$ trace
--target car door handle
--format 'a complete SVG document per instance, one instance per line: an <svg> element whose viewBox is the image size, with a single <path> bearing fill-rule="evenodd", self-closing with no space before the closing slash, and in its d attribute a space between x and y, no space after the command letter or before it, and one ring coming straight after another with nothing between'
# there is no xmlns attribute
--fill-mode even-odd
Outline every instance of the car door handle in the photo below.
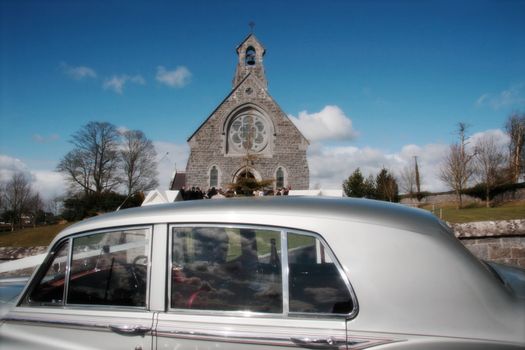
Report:
<svg viewBox="0 0 525 350"><path fill-rule="evenodd" d="M340 345L344 345L346 343L342 341L337 341L334 337L320 338L298 337L290 337L291 341L298 346L305 348L312 349L338 349Z"/></svg>
<svg viewBox="0 0 525 350"><path fill-rule="evenodd" d="M135 325L109 325L110 330L116 333L122 334L125 335L143 335L148 332L152 330L150 329L152 328Z"/></svg>

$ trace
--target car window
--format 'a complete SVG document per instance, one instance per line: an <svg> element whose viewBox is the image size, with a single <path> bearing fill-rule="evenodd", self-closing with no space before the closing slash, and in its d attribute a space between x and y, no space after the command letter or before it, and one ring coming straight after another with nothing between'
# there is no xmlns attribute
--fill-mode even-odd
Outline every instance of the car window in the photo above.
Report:
<svg viewBox="0 0 525 350"><path fill-rule="evenodd" d="M339 270L331 257L330 250L315 236L293 233L287 233L289 275L289 311L301 313L344 314L349 314L353 308L353 304L350 292Z"/></svg>
<svg viewBox="0 0 525 350"><path fill-rule="evenodd" d="M354 310L354 303L346 278L336 263L330 250L320 238L313 234L305 233L285 233L280 231L258 228L204 226L206 227L171 227L171 250L170 308L175 309L184 309L218 311L245 311L269 313L334 314L348 315ZM281 234L286 238L287 250L286 260L288 269L281 267ZM283 292L282 276L288 277L288 291ZM283 304L283 296L288 296L287 300Z"/></svg>
<svg viewBox="0 0 525 350"><path fill-rule="evenodd" d="M36 287L35 287L30 295L29 300L31 303L54 304L63 304L64 291L66 274L68 261L67 260L69 249L69 239L59 245L58 249L55 251L54 256L45 274Z"/></svg>
<svg viewBox="0 0 525 350"><path fill-rule="evenodd" d="M149 256L149 247L147 229L134 229L109 232L104 232L73 238L71 265L67 295L67 304L109 305L122 306L136 306L141 307L145 306Z"/></svg>
<svg viewBox="0 0 525 350"><path fill-rule="evenodd" d="M59 244L53 253L53 258L49 263L44 274L37 275L38 282L31 289L29 295L24 301L24 305L53 305L76 304L125 306L142 307L146 305L146 293L148 277L149 253L149 229L129 229L109 232L102 232L70 238Z"/></svg>
<svg viewBox="0 0 525 350"><path fill-rule="evenodd" d="M244 228L210 227L173 227L172 232L171 304L171 308L182 309L261 312L266 313L283 313L281 260L280 253L280 231Z"/></svg>

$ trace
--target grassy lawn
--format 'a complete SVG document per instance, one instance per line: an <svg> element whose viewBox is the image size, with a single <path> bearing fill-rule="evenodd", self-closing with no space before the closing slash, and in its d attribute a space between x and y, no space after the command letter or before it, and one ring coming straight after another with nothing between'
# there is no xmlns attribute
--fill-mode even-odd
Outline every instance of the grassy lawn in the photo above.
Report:
<svg viewBox="0 0 525 350"><path fill-rule="evenodd" d="M462 209L456 209L454 205L450 204L446 204L441 207L442 219L449 222L458 223L462 223L476 221L512 220L515 219L525 219L525 201L508 203L496 207L490 208L483 207L483 204L477 205L472 205ZM436 216L440 217L440 209L437 205L433 211ZM432 211L432 206L425 206L421 208Z"/></svg>
<svg viewBox="0 0 525 350"><path fill-rule="evenodd" d="M34 228L24 228L24 229L12 232L0 232L0 247L24 247L43 246L47 246L52 240L61 230L70 225L70 223L65 224L61 224L42 226Z"/></svg>

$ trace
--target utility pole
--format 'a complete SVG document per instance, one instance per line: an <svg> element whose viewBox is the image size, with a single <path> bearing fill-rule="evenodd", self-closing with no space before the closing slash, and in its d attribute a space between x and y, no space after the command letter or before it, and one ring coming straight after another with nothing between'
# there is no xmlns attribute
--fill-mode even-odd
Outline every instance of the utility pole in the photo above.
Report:
<svg viewBox="0 0 525 350"><path fill-rule="evenodd" d="M417 156L414 156L415 164L415 171L416 189L416 196L419 201L421 197L421 191L420 176L418 167Z"/></svg>

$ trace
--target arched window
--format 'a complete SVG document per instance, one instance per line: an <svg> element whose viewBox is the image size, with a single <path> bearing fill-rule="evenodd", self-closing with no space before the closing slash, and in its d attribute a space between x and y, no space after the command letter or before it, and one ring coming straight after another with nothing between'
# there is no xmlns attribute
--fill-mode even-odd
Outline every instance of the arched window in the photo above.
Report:
<svg viewBox="0 0 525 350"><path fill-rule="evenodd" d="M281 188L285 187L284 180L284 172L282 168L283 167L279 167L276 172L276 188Z"/></svg>
<svg viewBox="0 0 525 350"><path fill-rule="evenodd" d="M216 166L213 166L210 171L210 187L218 187L218 170Z"/></svg>
<svg viewBox="0 0 525 350"><path fill-rule="evenodd" d="M245 53L245 64L248 65L255 65L256 61L256 53L255 49L251 46L249 47L248 47Z"/></svg>

